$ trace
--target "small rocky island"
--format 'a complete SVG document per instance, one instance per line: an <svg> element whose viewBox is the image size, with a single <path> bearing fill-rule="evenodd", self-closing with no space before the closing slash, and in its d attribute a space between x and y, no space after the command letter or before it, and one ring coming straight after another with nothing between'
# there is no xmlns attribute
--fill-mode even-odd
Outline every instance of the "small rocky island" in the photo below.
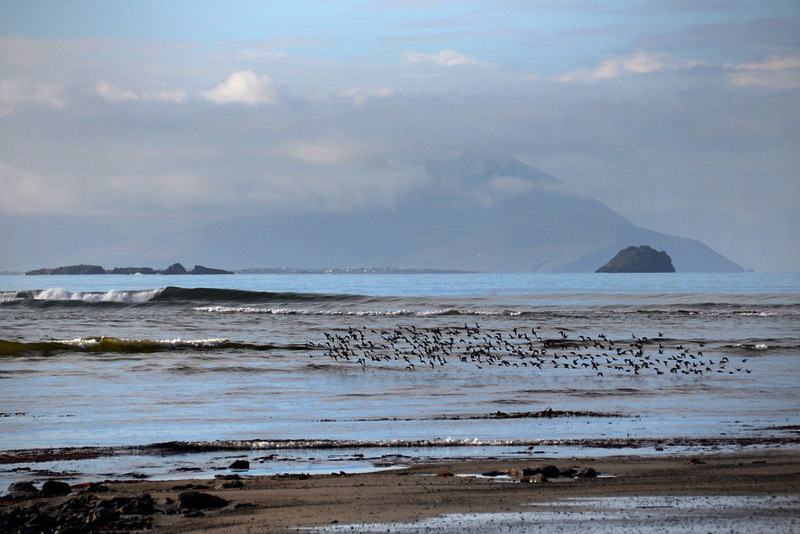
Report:
<svg viewBox="0 0 800 534"><path fill-rule="evenodd" d="M643 245L638 247L632 246L619 251L615 257L595 271L599 273L659 273L676 272L669 255L664 251L659 252L649 246Z"/></svg>
<svg viewBox="0 0 800 534"><path fill-rule="evenodd" d="M231 271L212 268L196 265L191 271L187 271L180 263L171 264L166 270L158 270L148 267L117 267L111 270L107 270L100 266L94 265L79 265L65 266L54 268L44 268L26 272L25 275L83 275L106 274L125 274L130 275L137 274L196 275L235 274Z"/></svg>

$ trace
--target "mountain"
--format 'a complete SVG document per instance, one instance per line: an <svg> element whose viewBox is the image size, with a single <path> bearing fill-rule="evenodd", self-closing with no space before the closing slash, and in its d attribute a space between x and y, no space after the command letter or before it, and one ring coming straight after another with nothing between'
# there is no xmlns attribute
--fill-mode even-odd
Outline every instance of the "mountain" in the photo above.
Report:
<svg viewBox="0 0 800 534"><path fill-rule="evenodd" d="M70 240L69 259L55 253L46 263L86 262L126 264L144 261L155 263L177 257L188 258L197 263L223 265L229 269L259 267L319 268L372 266L405 269L443 269L509 272L594 272L621 249L633 245L646 245L668 252L678 272L741 272L742 268L698 241L645 230L596 200L559 191L559 180L513 159L455 158L427 164L431 185L399 201L393 210L376 209L339 213L276 213L228 218L209 223L181 227L150 223L151 233L136 232L117 220L116 227L116 246L99 239ZM14 248L13 239L5 240L4 219L0 218L0 246ZM91 230L90 235L96 237L95 224L82 219L81 226ZM15 220L13 233L26 233L25 225ZM63 219L55 230L64 234ZM9 264L0 268L19 268L25 265ZM17 248L24 239L17 238Z"/></svg>

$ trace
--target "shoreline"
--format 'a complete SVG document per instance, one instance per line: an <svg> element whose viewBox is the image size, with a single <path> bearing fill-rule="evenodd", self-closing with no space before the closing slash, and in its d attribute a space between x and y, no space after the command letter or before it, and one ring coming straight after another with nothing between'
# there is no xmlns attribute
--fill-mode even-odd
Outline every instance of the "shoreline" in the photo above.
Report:
<svg viewBox="0 0 800 534"><path fill-rule="evenodd" d="M676 454L608 456L470 459L427 463L399 469L353 474L248 476L245 470L211 479L108 481L101 483L109 490L80 496L93 507L101 500L139 498L146 493L152 497L154 513L143 515L140 519L159 533L204 532L286 532L299 528L368 523L393 524L416 522L446 514L477 514L528 513L551 508L566 500L578 498L680 496L705 497L735 497L741 513L748 517L759 516L744 497L763 497L774 504L775 513L792 521L800 515L800 452L794 449L763 449L689 456ZM37 506L39 510L55 509L76 496L77 491L101 487L79 483L68 496L3 499L0 512ZM219 508L180 509L181 495L188 490L224 498L227 504ZM551 464L563 470L592 468L598 477L551 476L546 483L534 475L524 478L524 470L542 468ZM595 503L572 504L576 511L596 509ZM789 501L770 501L772 496L787 496ZM491 477L478 475L491 472L511 474ZM119 521L133 516L121 515Z"/></svg>

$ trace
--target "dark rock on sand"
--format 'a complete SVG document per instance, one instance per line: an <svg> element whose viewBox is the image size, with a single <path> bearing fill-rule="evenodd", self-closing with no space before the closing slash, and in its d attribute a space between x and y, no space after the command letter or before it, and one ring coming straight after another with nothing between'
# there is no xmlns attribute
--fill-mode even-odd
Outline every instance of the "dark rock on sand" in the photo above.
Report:
<svg viewBox="0 0 800 534"><path fill-rule="evenodd" d="M70 485L64 482L53 480L47 480L43 485L41 491L41 495L46 497L53 496L58 496L67 495L71 493L71 489Z"/></svg>
<svg viewBox="0 0 800 534"><path fill-rule="evenodd" d="M89 493L104 493L110 491L109 487L101 483L93 482L81 488L79 492L80 494Z"/></svg>
<svg viewBox="0 0 800 534"><path fill-rule="evenodd" d="M83 494L56 505L47 505L41 502L35 502L29 506L17 506L0 509L0 532L16 533L55 532L66 534L89 532L99 530L114 532L125 532L136 531L152 527L152 519L148 517L156 511L153 505L153 501L149 494L133 497L118 497L101 501L93 495Z"/></svg>
<svg viewBox="0 0 800 534"><path fill-rule="evenodd" d="M228 505L228 501L220 497L206 493L193 491L187 491L179 495L179 506L181 509L196 510L211 509L220 508Z"/></svg>
<svg viewBox="0 0 800 534"><path fill-rule="evenodd" d="M596 470L590 467L586 467L577 472L575 476L583 478L596 478L597 474Z"/></svg>
<svg viewBox="0 0 800 534"><path fill-rule="evenodd" d="M572 477L576 475L577 474L577 470L573 468L569 467L565 468L561 468L559 471L559 476L562 477Z"/></svg>
<svg viewBox="0 0 800 534"><path fill-rule="evenodd" d="M220 486L224 489L238 489L243 487L244 485L241 481L237 480L231 480L233 481L225 482Z"/></svg>
<svg viewBox="0 0 800 534"><path fill-rule="evenodd" d="M137 497L117 497L107 500L101 501L100 506L109 507L118 511L122 514L133 515L149 515L155 512L153 499L148 493Z"/></svg>
<svg viewBox="0 0 800 534"><path fill-rule="evenodd" d="M503 471L491 471L483 473L482 472L482 476L489 477L494 477L506 475L507 473Z"/></svg>
<svg viewBox="0 0 800 534"><path fill-rule="evenodd" d="M664 251L659 252L649 246L643 245L638 247L632 246L619 251L610 261L595 271L601 273L657 273L676 272L669 255Z"/></svg>
<svg viewBox="0 0 800 534"><path fill-rule="evenodd" d="M245 460L235 460L229 467L230 469L237 470L245 470L249 469L250 465L249 461Z"/></svg>
<svg viewBox="0 0 800 534"><path fill-rule="evenodd" d="M30 482L15 482L8 486L9 497L18 498L25 498L38 495L40 491Z"/></svg>
<svg viewBox="0 0 800 534"><path fill-rule="evenodd" d="M543 466L534 468L527 468L523 469L522 476L525 477L532 477L538 474L541 474L548 478L555 478L559 477L560 473L559 468L553 465L547 465Z"/></svg>

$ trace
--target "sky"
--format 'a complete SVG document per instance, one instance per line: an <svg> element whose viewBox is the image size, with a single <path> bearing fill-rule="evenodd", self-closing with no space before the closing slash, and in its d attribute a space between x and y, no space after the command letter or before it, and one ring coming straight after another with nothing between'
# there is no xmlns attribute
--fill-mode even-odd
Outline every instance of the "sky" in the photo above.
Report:
<svg viewBox="0 0 800 534"><path fill-rule="evenodd" d="M644 228L700 240L744 267L764 271L800 271L800 2L760 0L537 0L453 1L448 0L322 1L205 1L5 0L0 3L0 211L6 215L165 214L218 218L283 210L343 212L379 207L390 209L433 185L425 163L455 156L512 157L559 178L568 191L597 199Z"/></svg>

